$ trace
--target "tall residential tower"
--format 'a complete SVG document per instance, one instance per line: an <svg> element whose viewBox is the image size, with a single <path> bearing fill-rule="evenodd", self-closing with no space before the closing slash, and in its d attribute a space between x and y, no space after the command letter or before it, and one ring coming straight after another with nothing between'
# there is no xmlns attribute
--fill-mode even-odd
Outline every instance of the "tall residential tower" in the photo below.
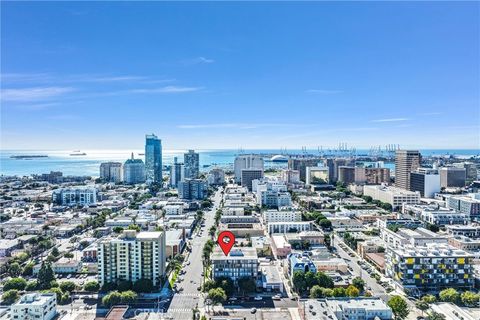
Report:
<svg viewBox="0 0 480 320"><path fill-rule="evenodd" d="M146 135L145 152L145 160L146 178L147 182L152 182L161 183L163 178L162 177L162 150L161 141L156 135L152 134L150 135Z"/></svg>
<svg viewBox="0 0 480 320"><path fill-rule="evenodd" d="M184 153L184 174L185 178L190 179L197 179L199 176L199 154L194 152L194 150L189 150L188 153Z"/></svg>

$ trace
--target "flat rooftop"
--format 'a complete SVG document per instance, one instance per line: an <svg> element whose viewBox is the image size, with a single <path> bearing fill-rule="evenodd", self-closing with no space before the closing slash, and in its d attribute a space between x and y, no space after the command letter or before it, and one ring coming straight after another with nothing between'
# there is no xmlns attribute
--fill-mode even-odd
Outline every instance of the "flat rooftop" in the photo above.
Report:
<svg viewBox="0 0 480 320"><path fill-rule="evenodd" d="M213 251L211 259L214 260L253 260L251 259L257 260L258 258L257 252L255 248L246 247L240 248L233 247L230 252L228 256L226 256L220 248L221 247L216 246Z"/></svg>

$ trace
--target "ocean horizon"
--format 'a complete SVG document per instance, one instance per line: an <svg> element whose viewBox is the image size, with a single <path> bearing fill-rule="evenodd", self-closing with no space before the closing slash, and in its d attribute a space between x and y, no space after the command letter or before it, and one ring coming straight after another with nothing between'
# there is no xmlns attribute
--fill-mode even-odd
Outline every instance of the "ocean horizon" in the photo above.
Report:
<svg viewBox="0 0 480 320"><path fill-rule="evenodd" d="M80 150L86 156L73 156L69 155L75 150L48 150L44 149L16 150L11 149L7 150L0 150L0 175L9 176L15 175L20 176L47 173L51 171L60 171L67 175L75 175L98 176L100 163L108 161L114 161L123 162L131 157L132 151L135 158L144 159L144 149L90 149ZM319 149L308 149L304 151L300 149L283 150L277 149L247 149L243 150L225 149L200 149L195 151L200 154L200 163L201 169L205 170L212 166L217 166L225 168L231 168L235 157L240 153L283 154L289 155L306 153L320 155ZM425 156L433 156L454 155L463 158L468 158L474 156L480 156L480 150L472 149L424 149L420 152ZM178 161L183 162L183 153L189 149L175 149L173 150L163 150L163 165L170 165L173 161L174 157L178 157ZM24 159L10 158L15 155L47 155L48 157ZM266 160L266 168L275 167L280 168L285 167L286 163L273 163ZM371 150L356 150L356 155L368 155ZM349 152L336 152L340 155L347 156ZM329 149L323 149L323 153L328 153Z"/></svg>

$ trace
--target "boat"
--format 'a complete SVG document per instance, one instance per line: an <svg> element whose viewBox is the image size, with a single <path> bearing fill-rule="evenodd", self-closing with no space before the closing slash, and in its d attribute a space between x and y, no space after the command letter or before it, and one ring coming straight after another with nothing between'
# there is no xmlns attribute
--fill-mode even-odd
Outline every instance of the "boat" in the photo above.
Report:
<svg viewBox="0 0 480 320"><path fill-rule="evenodd" d="M47 155L13 155L9 157L15 159L26 159L41 158L45 158L49 156Z"/></svg>
<svg viewBox="0 0 480 320"><path fill-rule="evenodd" d="M146 154L142 153L138 153L138 156L144 156Z"/></svg>
<svg viewBox="0 0 480 320"><path fill-rule="evenodd" d="M72 151L74 152L70 153L70 156L84 156L88 155L84 152L79 151L81 150L75 150L77 151Z"/></svg>

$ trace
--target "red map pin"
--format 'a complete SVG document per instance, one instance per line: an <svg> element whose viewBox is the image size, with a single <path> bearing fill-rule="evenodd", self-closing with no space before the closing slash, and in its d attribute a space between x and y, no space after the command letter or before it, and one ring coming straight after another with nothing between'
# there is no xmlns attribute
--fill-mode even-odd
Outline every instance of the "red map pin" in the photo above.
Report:
<svg viewBox="0 0 480 320"><path fill-rule="evenodd" d="M227 256L232 248L235 242L235 237L233 233L229 231L224 231L219 234L217 241L225 255Z"/></svg>

